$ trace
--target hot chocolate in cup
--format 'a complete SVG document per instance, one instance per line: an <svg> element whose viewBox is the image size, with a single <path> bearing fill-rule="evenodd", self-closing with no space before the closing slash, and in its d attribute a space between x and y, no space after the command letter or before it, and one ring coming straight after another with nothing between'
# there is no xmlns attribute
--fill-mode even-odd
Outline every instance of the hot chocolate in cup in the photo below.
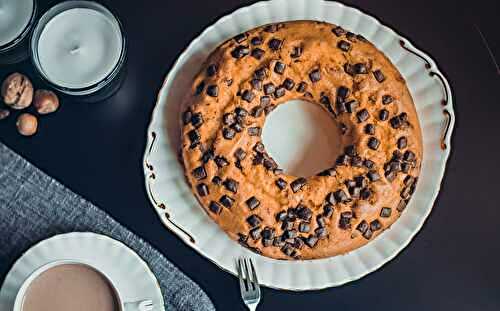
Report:
<svg viewBox="0 0 500 311"><path fill-rule="evenodd" d="M16 297L13 311L65 311L69 310L76 311L125 311L125 305L120 293L106 273L87 263L81 261L69 260L62 260L49 263L41 267L35 271L25 280Z"/></svg>

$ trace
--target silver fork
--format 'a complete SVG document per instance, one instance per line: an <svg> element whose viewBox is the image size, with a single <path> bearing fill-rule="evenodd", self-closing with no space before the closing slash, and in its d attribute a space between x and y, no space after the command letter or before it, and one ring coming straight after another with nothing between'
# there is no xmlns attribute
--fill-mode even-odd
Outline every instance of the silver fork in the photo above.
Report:
<svg viewBox="0 0 500 311"><path fill-rule="evenodd" d="M154 304L152 300L140 300L142 301L130 302L125 303L125 310L128 311L150 311L154 310Z"/></svg>
<svg viewBox="0 0 500 311"><path fill-rule="evenodd" d="M240 284L240 289L242 298L245 304L250 311L255 311L259 303L261 298L261 294L257 276L255 268L253 262L251 258L239 258L237 264L237 266Z"/></svg>

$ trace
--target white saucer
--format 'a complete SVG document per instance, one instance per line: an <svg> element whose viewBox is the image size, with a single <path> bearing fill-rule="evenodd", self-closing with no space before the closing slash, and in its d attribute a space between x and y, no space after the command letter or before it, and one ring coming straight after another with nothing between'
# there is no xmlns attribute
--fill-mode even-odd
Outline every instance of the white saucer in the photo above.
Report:
<svg viewBox="0 0 500 311"><path fill-rule="evenodd" d="M69 233L55 236L40 242L32 247L17 260L6 277L0 291L0 311L8 311L12 310L17 293L26 278L36 270L41 267L56 260L83 260L108 275L123 297L123 301L134 301L144 299L151 299L155 306L154 311L164 311L164 302L160 287L154 275L144 261L134 252L122 243L106 236L90 233Z"/></svg>

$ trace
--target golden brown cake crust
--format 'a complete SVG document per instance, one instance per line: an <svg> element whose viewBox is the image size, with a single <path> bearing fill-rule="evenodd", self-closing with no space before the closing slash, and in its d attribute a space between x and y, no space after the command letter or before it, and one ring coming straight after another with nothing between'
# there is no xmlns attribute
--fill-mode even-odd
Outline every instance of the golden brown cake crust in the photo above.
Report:
<svg viewBox="0 0 500 311"><path fill-rule="evenodd" d="M297 21L263 26L249 31L222 44L212 53L194 80L191 93L187 94L182 119L182 156L186 177L195 195L209 216L233 239L265 256L280 259L313 259L333 256L351 251L367 243L396 221L414 191L422 160L422 144L421 131L412 98L400 73L384 55L363 37L348 32L340 27L323 22ZM338 124L339 132L331 134L338 136L346 152L331 160L333 166L315 176L304 178L283 173L265 150L260 136L266 116L274 107L292 99L303 99L323 107Z"/></svg>

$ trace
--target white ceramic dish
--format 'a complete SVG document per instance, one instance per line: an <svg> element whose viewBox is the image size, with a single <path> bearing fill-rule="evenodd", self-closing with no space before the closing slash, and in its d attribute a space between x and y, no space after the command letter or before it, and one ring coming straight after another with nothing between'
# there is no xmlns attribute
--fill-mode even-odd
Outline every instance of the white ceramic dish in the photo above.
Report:
<svg viewBox="0 0 500 311"><path fill-rule="evenodd" d="M147 191L153 205L164 224L195 250L226 271L236 275L234 259L240 256L249 256L254 258L262 285L275 288L291 290L309 290L341 285L357 279L377 269L395 257L411 240L420 229L431 211L439 191L451 147L450 141L454 123L454 116L450 86L430 57L416 48L407 40L374 18L354 8L335 2L308 0L276 0L267 2L261 2L240 9L222 18L196 38L180 56L168 75L160 92L148 131L146 152L144 158L144 168ZM423 131L424 159L417 189L409 205L401 217L391 228L363 247L344 255L326 259L293 262L273 260L253 253L231 240L206 214L199 205L185 182L182 166L177 157L179 150L179 105L194 76L211 51L224 41L242 32L260 25L291 20L319 20L337 24L353 32L362 34L388 56L405 78L415 103Z"/></svg>
<svg viewBox="0 0 500 311"><path fill-rule="evenodd" d="M5 311L13 310L17 294L27 279L36 271L43 267L58 261L79 262L84 263L103 273L112 283L123 301L136 301L146 299L152 299L155 306L155 310L164 311L164 302L160 287L154 275L144 261L132 250L120 242L105 236L92 233L69 233L55 236L40 242L31 248L17 260L6 277L0 291L0 310Z"/></svg>

